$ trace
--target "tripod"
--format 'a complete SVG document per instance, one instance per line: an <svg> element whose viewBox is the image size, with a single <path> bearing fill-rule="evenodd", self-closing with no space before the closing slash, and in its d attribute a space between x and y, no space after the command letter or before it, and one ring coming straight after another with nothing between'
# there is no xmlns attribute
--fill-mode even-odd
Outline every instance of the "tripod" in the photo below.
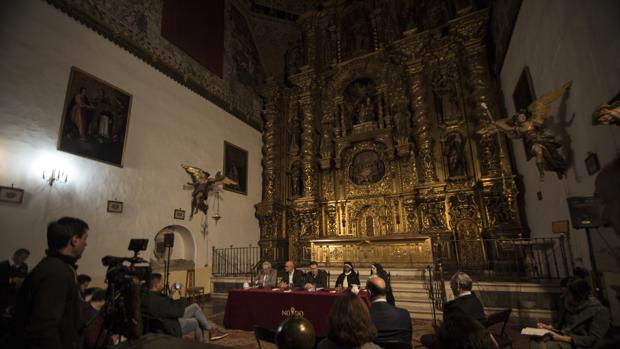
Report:
<svg viewBox="0 0 620 349"><path fill-rule="evenodd" d="M169 282L170 266L170 259L172 247L174 246L174 233L164 233L164 246L167 250L167 254L164 263L164 294L168 296L170 292Z"/></svg>

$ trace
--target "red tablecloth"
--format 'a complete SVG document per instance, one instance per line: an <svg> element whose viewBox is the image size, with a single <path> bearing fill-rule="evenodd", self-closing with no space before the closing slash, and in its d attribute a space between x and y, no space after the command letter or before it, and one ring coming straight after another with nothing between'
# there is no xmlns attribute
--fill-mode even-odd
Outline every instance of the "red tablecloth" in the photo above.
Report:
<svg viewBox="0 0 620 349"><path fill-rule="evenodd" d="M238 329L252 331L253 326L257 325L275 331L279 325L287 316L282 313L294 307L296 311L303 311L303 316L313 324L317 336L327 336L329 329L328 318L331 307L340 294L326 291L309 292L305 291L294 291L290 292L276 291L269 289L252 289L244 290L237 289L229 291L224 318L224 326L229 329ZM360 291L359 295L366 305L371 306L366 291Z"/></svg>

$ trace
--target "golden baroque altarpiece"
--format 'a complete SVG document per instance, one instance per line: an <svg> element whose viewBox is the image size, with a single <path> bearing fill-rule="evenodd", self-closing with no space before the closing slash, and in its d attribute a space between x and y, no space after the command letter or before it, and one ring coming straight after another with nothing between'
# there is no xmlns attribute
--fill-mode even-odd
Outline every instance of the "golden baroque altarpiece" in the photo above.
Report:
<svg viewBox="0 0 620 349"><path fill-rule="evenodd" d="M279 262L289 258L303 264L313 259L324 265L340 265L345 259L364 264L376 260L393 267L425 266L432 260L430 238L465 240L521 237L525 231L517 203L517 188L505 138L500 135L478 136L475 132L490 123L481 102L498 112L497 90L493 85L486 54L485 39L488 11L452 7L453 17L434 29L427 23L411 21L404 27L393 21L396 2L356 1L326 1L323 8L305 13L299 20L303 34L303 45L287 52L287 82L281 84L270 78L264 86L263 177L263 200L255 207L260 226L260 244L263 258ZM487 255L479 247L467 250L465 259L502 258Z"/></svg>

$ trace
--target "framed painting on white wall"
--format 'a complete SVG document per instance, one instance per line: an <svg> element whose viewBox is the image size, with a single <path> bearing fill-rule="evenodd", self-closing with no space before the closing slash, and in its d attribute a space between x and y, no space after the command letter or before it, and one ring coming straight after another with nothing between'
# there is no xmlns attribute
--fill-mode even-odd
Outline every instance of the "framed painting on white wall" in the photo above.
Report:
<svg viewBox="0 0 620 349"><path fill-rule="evenodd" d="M247 151L239 147L225 141L224 144L224 175L238 183L235 185L228 184L224 185L224 189L242 194L247 195L247 184L248 162L248 155Z"/></svg>
<svg viewBox="0 0 620 349"><path fill-rule="evenodd" d="M127 134L132 98L130 94L106 82L75 67L71 67L69 81L66 93L57 149L73 154L121 167Z"/></svg>
<svg viewBox="0 0 620 349"><path fill-rule="evenodd" d="M0 201L15 204L21 204L23 200L24 194L24 190L22 189L11 187L0 186Z"/></svg>

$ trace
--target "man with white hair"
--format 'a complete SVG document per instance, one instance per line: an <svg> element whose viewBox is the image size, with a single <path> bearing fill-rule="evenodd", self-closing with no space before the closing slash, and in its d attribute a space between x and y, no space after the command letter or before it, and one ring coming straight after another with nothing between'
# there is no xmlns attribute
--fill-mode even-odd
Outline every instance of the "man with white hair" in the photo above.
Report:
<svg viewBox="0 0 620 349"><path fill-rule="evenodd" d="M444 321L451 316L465 316L484 324L487 319L482 305L478 298L471 292L473 286L473 282L471 278L468 274L458 271L450 278L450 286L455 298L444 305L443 317ZM437 336L433 334L426 334L420 337L420 341L426 348L434 348L437 343Z"/></svg>
<svg viewBox="0 0 620 349"><path fill-rule="evenodd" d="M277 280L277 271L272 269L272 264L268 261L264 261L262 264L262 270L258 274L254 283L258 286L268 288L272 288L276 286Z"/></svg>
<svg viewBox="0 0 620 349"><path fill-rule="evenodd" d="M280 285L281 288L295 289L296 288L303 288L305 283L305 278L304 273L300 270L296 269L293 261L289 260L285 264L285 273Z"/></svg>
<svg viewBox="0 0 620 349"><path fill-rule="evenodd" d="M444 319L453 312L462 312L468 315L469 317L482 323L486 322L487 317L486 316L482 305L478 298L471 292L473 284L471 277L467 274L463 272L456 272L451 278L450 283L452 292L453 292L455 299L445 304L444 309Z"/></svg>

